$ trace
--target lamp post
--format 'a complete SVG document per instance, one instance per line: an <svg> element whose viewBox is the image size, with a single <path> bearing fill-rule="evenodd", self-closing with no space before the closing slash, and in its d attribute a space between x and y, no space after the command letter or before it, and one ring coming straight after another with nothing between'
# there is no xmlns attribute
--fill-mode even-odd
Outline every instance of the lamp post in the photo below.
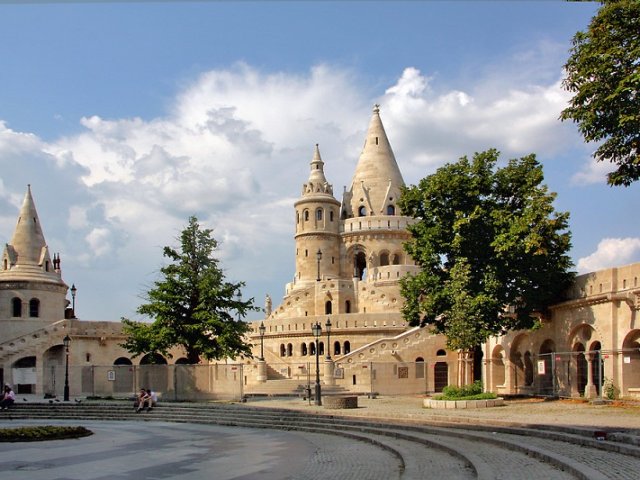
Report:
<svg viewBox="0 0 640 480"><path fill-rule="evenodd" d="M317 262L317 280L319 283L320 279L320 264L322 257L322 253L320 249L319 248L316 254Z"/></svg>
<svg viewBox="0 0 640 480"><path fill-rule="evenodd" d="M322 328L320 323L316 321L316 323L312 325L312 332L315 339L316 368L315 394L315 405L319 406L322 405L321 396L321 390L319 374L319 339L322 334Z"/></svg>
<svg viewBox="0 0 640 480"><path fill-rule="evenodd" d="M72 310L73 316L72 318L76 319L75 310L75 301L77 290L77 289L73 283L72 286L70 290L71 291L72 299Z"/></svg>
<svg viewBox="0 0 640 480"><path fill-rule="evenodd" d="M261 343L261 351L259 360L264 361L264 352L263 348L264 342L264 337L266 329L262 321L261 324L259 328L260 339Z"/></svg>
<svg viewBox="0 0 640 480"><path fill-rule="evenodd" d="M332 324L331 323L330 318L328 318L326 323L325 325L327 333L327 343L326 358L327 360L331 360L331 356L330 351L331 347L330 340L330 336Z"/></svg>
<svg viewBox="0 0 640 480"><path fill-rule="evenodd" d="M69 350L70 338L67 334L63 339L63 344L65 348L65 375L64 394L64 398L63 396L64 401L69 401Z"/></svg>

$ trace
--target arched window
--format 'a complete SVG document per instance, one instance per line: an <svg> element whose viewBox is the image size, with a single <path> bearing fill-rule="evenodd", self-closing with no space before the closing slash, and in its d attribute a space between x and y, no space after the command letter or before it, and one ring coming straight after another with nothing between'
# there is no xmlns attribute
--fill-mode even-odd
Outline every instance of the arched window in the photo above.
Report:
<svg viewBox="0 0 640 480"><path fill-rule="evenodd" d="M400 263L400 256L398 254L394 254L392 260L392 264L395 265L399 265Z"/></svg>
<svg viewBox="0 0 640 480"><path fill-rule="evenodd" d="M20 298L14 297L12 300L12 316L15 317L21 317L22 315L22 302Z"/></svg>
<svg viewBox="0 0 640 480"><path fill-rule="evenodd" d="M351 313L351 304L350 300L346 300L345 305L345 313Z"/></svg>
<svg viewBox="0 0 640 480"><path fill-rule="evenodd" d="M185 357L181 357L175 361L175 365L189 365L189 362L187 358Z"/></svg>
<svg viewBox="0 0 640 480"><path fill-rule="evenodd" d="M334 342L334 355L340 355L341 350L340 346L340 342L339 341L335 341L337 342Z"/></svg>
<svg viewBox="0 0 640 480"><path fill-rule="evenodd" d="M350 353L350 343L349 341L345 341L343 350L345 355L349 353Z"/></svg>
<svg viewBox="0 0 640 480"><path fill-rule="evenodd" d="M313 342L309 344L309 355L314 356L315 354L315 342L314 344Z"/></svg>
<svg viewBox="0 0 640 480"><path fill-rule="evenodd" d="M114 361L113 365L119 366L120 365L132 365L132 363L130 359L126 357L119 357Z"/></svg>
<svg viewBox="0 0 640 480"><path fill-rule="evenodd" d="M441 349L437 351L436 355L439 356L446 356L446 351L443 349Z"/></svg>
<svg viewBox="0 0 640 480"><path fill-rule="evenodd" d="M287 354L288 356L292 356L293 354L293 346L290 342L287 346Z"/></svg>
<svg viewBox="0 0 640 480"><path fill-rule="evenodd" d="M387 208L387 215L391 215L391 216L395 215L395 207L392 205L388 205Z"/></svg>
<svg viewBox="0 0 640 480"><path fill-rule="evenodd" d="M303 216L304 214L304 221L308 221L309 219L309 211L307 210L305 210Z"/></svg>
<svg viewBox="0 0 640 480"><path fill-rule="evenodd" d="M328 213L330 213L329 218L330 216L330 222L333 222L334 220L334 213L332 210Z"/></svg>
<svg viewBox="0 0 640 480"><path fill-rule="evenodd" d="M322 221L323 215L323 210L321 209L317 209L316 212L316 220L318 221Z"/></svg>
<svg viewBox="0 0 640 480"><path fill-rule="evenodd" d="M309 353L308 352L306 343L302 343L301 346L301 356L305 356Z"/></svg>
<svg viewBox="0 0 640 480"><path fill-rule="evenodd" d="M415 360L415 378L424 378L425 376L425 368L424 359L421 357L417 357Z"/></svg>
<svg viewBox="0 0 640 480"><path fill-rule="evenodd" d="M389 254L385 252L380 254L380 266L385 266L389 265Z"/></svg>
<svg viewBox="0 0 640 480"><path fill-rule="evenodd" d="M7 270L8 268L8 263L7 259L4 259L3 262L3 266L4 270Z"/></svg>
<svg viewBox="0 0 640 480"><path fill-rule="evenodd" d="M165 365L168 363L164 356L160 354L156 353L150 353L141 358L140 365Z"/></svg>
<svg viewBox="0 0 640 480"><path fill-rule="evenodd" d="M358 252L355 257L354 264L355 262L355 267L354 276L361 280L365 277L365 273L367 266L366 260L366 256L364 252Z"/></svg>
<svg viewBox="0 0 640 480"><path fill-rule="evenodd" d="M358 216L362 217L365 216L366 216L366 208L364 206L360 206L358 210Z"/></svg>
<svg viewBox="0 0 640 480"><path fill-rule="evenodd" d="M332 314L332 303L331 301L327 301L325 304L325 314Z"/></svg>
<svg viewBox="0 0 640 480"><path fill-rule="evenodd" d="M324 342L319 342L318 349L318 355L324 355Z"/></svg>
<svg viewBox="0 0 640 480"><path fill-rule="evenodd" d="M286 348L284 344L281 344L280 347L280 356L282 357L286 356Z"/></svg>
<svg viewBox="0 0 640 480"><path fill-rule="evenodd" d="M35 318L39 317L39 311L40 301L36 298L34 298L30 300L29 305L29 316L33 318Z"/></svg>

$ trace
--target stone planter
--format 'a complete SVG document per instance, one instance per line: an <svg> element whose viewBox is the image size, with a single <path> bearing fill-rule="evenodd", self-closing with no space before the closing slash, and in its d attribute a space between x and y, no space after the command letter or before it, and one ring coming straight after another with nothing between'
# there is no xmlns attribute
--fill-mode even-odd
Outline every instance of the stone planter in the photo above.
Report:
<svg viewBox="0 0 640 480"><path fill-rule="evenodd" d="M324 396L323 401L324 407L328 409L353 409L358 408L358 401L357 396Z"/></svg>
<svg viewBox="0 0 640 480"><path fill-rule="evenodd" d="M503 398L480 400L436 400L428 398L423 401L423 408L444 409L456 409L487 408L501 406L505 405Z"/></svg>

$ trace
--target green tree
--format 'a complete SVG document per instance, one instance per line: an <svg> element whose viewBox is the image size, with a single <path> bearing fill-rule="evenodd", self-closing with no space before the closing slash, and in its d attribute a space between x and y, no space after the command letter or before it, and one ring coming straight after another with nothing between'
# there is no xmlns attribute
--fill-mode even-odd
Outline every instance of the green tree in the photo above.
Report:
<svg viewBox="0 0 640 480"><path fill-rule="evenodd" d="M577 123L580 131L587 142L601 142L593 156L599 161L609 161L617 165L617 169L608 175L608 184L618 186L628 186L640 177L640 0L605 0L586 31L580 31L574 37L570 57L565 65L566 75L563 86L574 95L568 106L561 114L562 121L570 119Z"/></svg>
<svg viewBox="0 0 640 480"><path fill-rule="evenodd" d="M253 303L253 299L242 301L239 294L244 284L227 282L217 259L212 256L218 245L210 229L201 229L196 217L190 217L188 226L180 233L181 248L164 247L163 255L173 262L161 268L162 277L145 295L147 302L137 309L138 313L154 319L153 323L138 322L123 318L123 327L127 340L121 345L135 356L148 353L159 353L167 356L171 347L182 346L186 352L187 360L192 364L198 363L202 358L209 360L240 356L251 356L250 344L246 344L244 335L251 329L248 324L240 320L250 311L258 310Z"/></svg>
<svg viewBox="0 0 640 480"><path fill-rule="evenodd" d="M455 163L446 165L414 186L404 189L399 204L404 214L415 218L416 222L408 228L412 237L405 245L406 250L421 268L419 273L405 277L401 283L401 291L405 299L403 315L411 325L432 325L436 332L446 334L449 348L469 350L482 343L490 336L502 334L513 329L532 328L536 323L536 315L557 299L574 278L569 270L573 264L567 254L571 244L568 229L568 213L556 213L552 205L555 197L543 183L542 168L533 155L509 161L505 167L495 169L499 154L496 149L474 154L472 162L465 157Z"/></svg>

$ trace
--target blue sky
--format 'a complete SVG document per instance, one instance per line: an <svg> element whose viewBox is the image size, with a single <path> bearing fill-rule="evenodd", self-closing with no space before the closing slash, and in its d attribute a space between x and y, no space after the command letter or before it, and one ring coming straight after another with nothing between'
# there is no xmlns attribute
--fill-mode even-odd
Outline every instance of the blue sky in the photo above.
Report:
<svg viewBox="0 0 640 480"><path fill-rule="evenodd" d="M569 96L559 88L573 33L586 27L599 4L579 2L486 2L482 1L384 2L176 2L104 3L100 2L0 4L0 242L9 242L27 182L31 186L51 252L61 252L64 279L78 287L77 310L80 318L102 320L133 317L141 295L157 276L163 245L173 244L189 215L196 214L221 242L220 257L230 279L247 281L246 297L253 296L260 306L268 292L277 306L294 271L293 205L307 176L314 144L319 142L327 177L337 195L350 182L374 102L382 104L382 118L406 182L413 184L446 162L494 146L502 151L505 159L535 152L544 165L547 184L558 193L557 209L570 211L574 261L581 272L640 261L640 235L634 221L639 187L609 188L603 179L609 167L590 160L593 145L584 145L575 126L556 120Z"/></svg>

